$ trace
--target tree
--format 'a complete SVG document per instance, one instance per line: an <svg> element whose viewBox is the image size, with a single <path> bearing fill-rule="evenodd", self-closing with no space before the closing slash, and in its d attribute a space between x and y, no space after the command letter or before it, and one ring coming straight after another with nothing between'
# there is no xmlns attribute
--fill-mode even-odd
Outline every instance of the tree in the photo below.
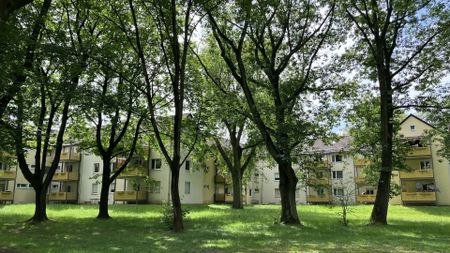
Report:
<svg viewBox="0 0 450 253"><path fill-rule="evenodd" d="M0 0L0 28L2 28L3 23L7 21L8 17L15 11L33 2L33 0Z"/></svg>
<svg viewBox="0 0 450 253"><path fill-rule="evenodd" d="M394 125L394 110L417 106L418 103L410 101L401 97L402 95L407 97L407 90L419 83L434 83L433 74L438 72L443 60L440 55L441 47L434 43L442 35L442 31L448 26L448 20L442 19L445 8L445 1L369 1L358 1L342 2L342 8L348 18L355 27L354 32L359 41L356 45L360 51L357 55L368 78L377 81L380 101L380 127L379 131L381 147L381 167L376 198L370 220L371 224L387 224L387 216L391 177L393 165L393 138L395 134Z"/></svg>
<svg viewBox="0 0 450 253"><path fill-rule="evenodd" d="M189 81L186 67L190 41L194 30L198 22L194 17L195 5L193 0L185 1L151 1L147 3L128 0L128 6L111 5L111 9L117 18L113 22L121 29L138 60L140 69L139 76L145 85L135 83L137 87L145 97L149 113L149 122L160 150L169 165L171 172L171 195L173 210L173 224L172 229L176 232L183 230L183 213L181 209L181 204L178 185L180 168L187 158L191 151L182 159L181 153L182 145L181 140L185 103L185 94ZM171 118L170 131L170 145L166 141L161 124ZM169 112L174 114L170 118L161 114ZM153 45L159 45L157 51Z"/></svg>
<svg viewBox="0 0 450 253"><path fill-rule="evenodd" d="M86 90L85 97L91 96L93 100L83 100L83 117L87 117L92 124L85 123L84 129L95 129L95 142L91 138L91 131L85 130L88 134L82 137L86 141L82 145L94 146L95 153L99 154L103 162L103 168L101 176L101 190L100 195L98 219L109 219L108 204L109 190L110 186L120 174L128 165L135 154L137 142L140 136L140 129L146 115L139 106L138 98L139 94L131 84L126 84L121 76L112 76L110 71L103 69L102 73L92 78L94 80ZM112 160L117 157L126 157L125 161L113 171L111 165ZM137 121L132 119L137 116ZM130 132L134 133L130 136Z"/></svg>
<svg viewBox="0 0 450 253"><path fill-rule="evenodd" d="M295 197L298 179L292 165L293 158L291 153L296 146L306 145L322 133L325 124L320 125L314 120L321 117L322 111L309 110L311 106L310 95L322 91L321 99L327 97L325 91L331 87L324 84L318 87L316 81L321 74L315 64L319 57L319 51L323 48L332 26L334 13L334 4L328 5L318 1L260 1L256 4L249 1L242 1L235 4L228 3L205 7L213 35L230 72L243 91L251 118L258 129L269 153L277 163L280 176L280 190L282 210L280 221L286 224L299 224L300 220L298 216ZM253 61L254 65L247 65L246 63Z"/></svg>

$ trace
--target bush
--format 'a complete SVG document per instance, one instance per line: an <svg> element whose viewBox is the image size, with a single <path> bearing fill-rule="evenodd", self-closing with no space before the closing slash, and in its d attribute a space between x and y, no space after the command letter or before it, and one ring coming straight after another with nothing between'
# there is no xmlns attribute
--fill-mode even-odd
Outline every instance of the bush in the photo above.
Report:
<svg viewBox="0 0 450 253"><path fill-rule="evenodd" d="M171 203L167 203L167 202L162 205L162 215L161 222L165 224L169 229L172 229L173 228L174 210L174 209ZM183 221L189 215L190 211L187 209L182 209L182 213Z"/></svg>

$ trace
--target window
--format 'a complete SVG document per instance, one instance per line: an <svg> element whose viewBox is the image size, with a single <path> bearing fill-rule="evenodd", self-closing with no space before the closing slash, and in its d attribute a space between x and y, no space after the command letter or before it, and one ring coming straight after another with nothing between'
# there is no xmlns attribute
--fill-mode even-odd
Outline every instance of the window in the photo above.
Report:
<svg viewBox="0 0 450 253"><path fill-rule="evenodd" d="M275 181L279 181L280 179L279 173L277 172L275 173L274 174L274 179Z"/></svg>
<svg viewBox="0 0 450 253"><path fill-rule="evenodd" d="M154 170L160 170L161 168L161 159L152 159L151 162L151 168Z"/></svg>
<svg viewBox="0 0 450 253"><path fill-rule="evenodd" d="M160 181L154 181L150 186L150 193L160 193L160 189L161 183Z"/></svg>
<svg viewBox="0 0 450 253"><path fill-rule="evenodd" d="M431 162L429 161L420 161L420 169L424 170L428 169L431 169Z"/></svg>
<svg viewBox="0 0 450 253"><path fill-rule="evenodd" d="M323 160L323 156L321 155L314 155L314 161L317 162L321 162Z"/></svg>
<svg viewBox="0 0 450 253"><path fill-rule="evenodd" d="M71 164L67 166L66 171L68 172L72 172L73 170L73 165Z"/></svg>
<svg viewBox="0 0 450 253"><path fill-rule="evenodd" d="M342 155L333 155L332 158L332 162L342 162L343 160L343 159Z"/></svg>
<svg viewBox="0 0 450 253"><path fill-rule="evenodd" d="M321 196L321 195L325 195L324 189L322 188L320 188L316 190L318 195Z"/></svg>
<svg viewBox="0 0 450 253"><path fill-rule="evenodd" d="M186 160L185 163L185 169L189 171L190 170L191 162L188 160Z"/></svg>
<svg viewBox="0 0 450 253"><path fill-rule="evenodd" d="M334 188L333 191L333 195L336 196L342 196L344 195L344 191L343 188Z"/></svg>
<svg viewBox="0 0 450 253"><path fill-rule="evenodd" d="M364 195L373 195L374 194L374 190L372 189L366 189L363 194Z"/></svg>
<svg viewBox="0 0 450 253"><path fill-rule="evenodd" d="M18 183L17 185L16 183L16 188L19 189L27 189L28 187L28 185L26 184L22 184Z"/></svg>
<svg viewBox="0 0 450 253"><path fill-rule="evenodd" d="M110 187L110 192L115 192L116 185L115 184L111 184Z"/></svg>
<svg viewBox="0 0 450 253"><path fill-rule="evenodd" d="M257 188L255 188L254 191L254 193L259 193L259 189Z"/></svg>
<svg viewBox="0 0 450 253"><path fill-rule="evenodd" d="M415 125L410 125L410 130L411 132L415 132L416 128L415 129Z"/></svg>
<svg viewBox="0 0 450 253"><path fill-rule="evenodd" d="M275 198L281 198L280 191L278 188L275 188Z"/></svg>
<svg viewBox="0 0 450 253"><path fill-rule="evenodd" d="M334 179L342 179L343 177L343 171L334 171L332 172L333 178Z"/></svg>
<svg viewBox="0 0 450 253"><path fill-rule="evenodd" d="M190 182L186 181L185 184L185 194L190 194L190 186L191 186Z"/></svg>
<svg viewBox="0 0 450 253"><path fill-rule="evenodd" d="M98 192L98 183L93 183L92 186L92 194L97 194Z"/></svg>
<svg viewBox="0 0 450 253"><path fill-rule="evenodd" d="M100 170L100 164L98 163L94 163L94 173L98 173Z"/></svg>
<svg viewBox="0 0 450 253"><path fill-rule="evenodd" d="M254 173L254 177L259 177L259 173Z"/></svg>

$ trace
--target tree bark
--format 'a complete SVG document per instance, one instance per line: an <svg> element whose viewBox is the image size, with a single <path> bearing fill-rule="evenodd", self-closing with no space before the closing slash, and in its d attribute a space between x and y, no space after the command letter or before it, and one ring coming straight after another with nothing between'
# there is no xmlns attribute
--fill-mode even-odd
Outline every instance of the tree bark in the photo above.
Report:
<svg viewBox="0 0 450 253"><path fill-rule="evenodd" d="M279 187L281 198L281 202L282 210L281 215L280 222L284 224L300 224L300 220L297 212L296 199L295 195L296 191L296 188L298 180L292 167L291 162L279 162L279 174L280 176Z"/></svg>
<svg viewBox="0 0 450 253"><path fill-rule="evenodd" d="M377 70L380 94L380 108L381 112L380 119L381 123L380 127L381 149L381 167L376 198L372 211L370 219L370 224L380 224L387 225L387 216L389 201L390 186L393 162L393 158L392 154L393 148L393 106L392 89L390 77L390 72L387 66L384 65L383 47L378 42L377 47L378 56L376 58L378 63L377 66Z"/></svg>
<svg viewBox="0 0 450 253"><path fill-rule="evenodd" d="M34 188L35 190L35 209L33 217L29 220L30 222L34 223L38 223L48 221L48 219L46 211L46 196L47 188L43 187L37 187L39 188Z"/></svg>
<svg viewBox="0 0 450 253"><path fill-rule="evenodd" d="M183 222L183 216L181 206L181 202L179 194L179 168L178 163L179 162L171 164L172 168L171 167L172 172L171 185L172 209L173 207L173 226L172 228L174 232L179 232L183 230L184 229Z"/></svg>
<svg viewBox="0 0 450 253"><path fill-rule="evenodd" d="M110 219L108 204L109 196L109 186L111 170L109 160L107 159L103 159L103 164L102 181L100 197L99 206L99 212L97 218L98 219Z"/></svg>
<svg viewBox="0 0 450 253"><path fill-rule="evenodd" d="M233 191L233 201L232 208L235 209L243 209L242 190L242 175L240 172L240 167L238 170L233 173L232 172Z"/></svg>

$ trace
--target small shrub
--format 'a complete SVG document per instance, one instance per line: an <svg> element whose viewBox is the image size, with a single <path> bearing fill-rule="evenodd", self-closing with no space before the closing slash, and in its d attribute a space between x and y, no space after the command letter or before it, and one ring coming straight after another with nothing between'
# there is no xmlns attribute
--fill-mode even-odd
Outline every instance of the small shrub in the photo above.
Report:
<svg viewBox="0 0 450 253"><path fill-rule="evenodd" d="M174 210L174 209L171 203L167 203L167 202L162 205L162 213L161 222L165 224L169 229L172 229L173 228ZM187 209L182 209L182 213L183 221L189 215L190 211Z"/></svg>

